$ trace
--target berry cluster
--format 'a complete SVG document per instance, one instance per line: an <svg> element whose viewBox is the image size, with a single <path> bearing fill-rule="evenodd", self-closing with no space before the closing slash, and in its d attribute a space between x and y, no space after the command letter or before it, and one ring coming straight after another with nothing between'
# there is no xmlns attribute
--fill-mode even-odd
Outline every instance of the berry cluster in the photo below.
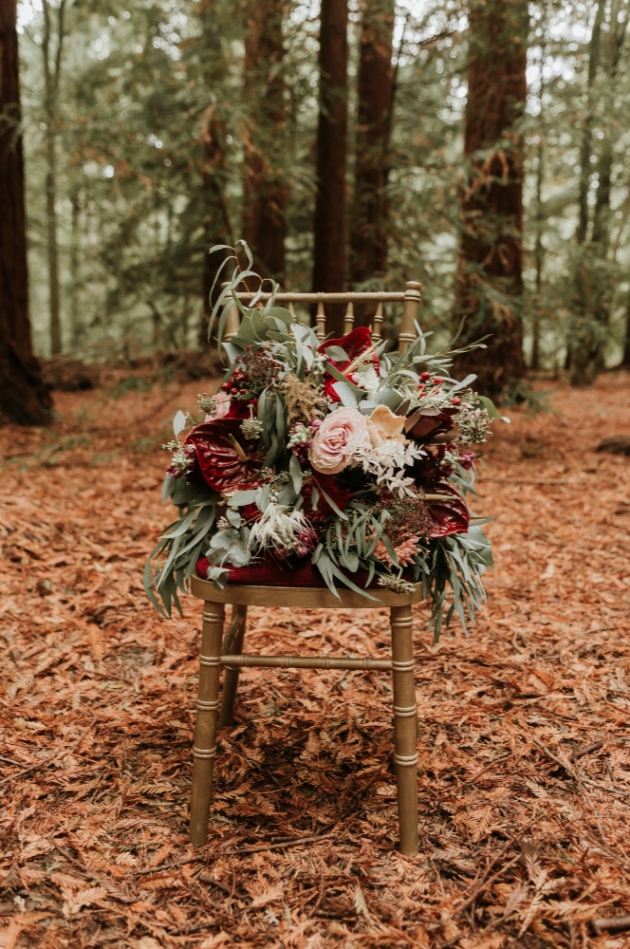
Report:
<svg viewBox="0 0 630 949"><path fill-rule="evenodd" d="M247 347L243 354L239 356L235 362L233 370L229 378L222 384L221 389L232 396L251 397L258 396L265 388L278 383L281 366L269 352L264 350L255 350L251 347Z"/></svg>

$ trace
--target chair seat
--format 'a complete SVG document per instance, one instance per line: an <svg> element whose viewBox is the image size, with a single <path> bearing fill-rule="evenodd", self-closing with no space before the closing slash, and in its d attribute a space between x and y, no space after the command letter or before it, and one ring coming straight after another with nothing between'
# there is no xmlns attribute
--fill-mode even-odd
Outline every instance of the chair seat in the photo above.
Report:
<svg viewBox="0 0 630 949"><path fill-rule="evenodd" d="M376 586L369 589L370 598L349 589L340 584L337 585L339 596L334 595L327 587L300 586L289 584L290 576L288 574L286 586L227 583L223 590L216 589L212 583L195 576L191 577L191 593L197 598L209 602L248 606L271 607L350 609L362 609L406 606L419 602L423 599L422 584L416 584L413 592L401 594Z"/></svg>

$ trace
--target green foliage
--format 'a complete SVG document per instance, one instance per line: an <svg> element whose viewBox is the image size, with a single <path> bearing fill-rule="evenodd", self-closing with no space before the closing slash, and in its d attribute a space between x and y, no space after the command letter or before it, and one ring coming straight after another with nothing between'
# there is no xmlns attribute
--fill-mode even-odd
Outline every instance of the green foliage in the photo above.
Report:
<svg viewBox="0 0 630 949"><path fill-rule="evenodd" d="M130 334L144 348L196 345L201 318L208 247L216 243L232 244L242 230L243 188L241 168L257 98L243 77L244 29L239 7L225 0L205 4L196 0L86 0L68 6L58 94L51 119L47 116L42 67L42 17L36 6L23 6L21 47L30 240L31 301L37 348L45 353L48 336L46 178L45 138L52 130L58 154L57 196L64 346L68 348ZM630 287L629 169L626 158L630 119L630 59L624 25L627 8L612 0L602 6L601 33L593 82L587 86L597 0L547 0L530 5L528 109L518 128L525 141L524 299L525 349L530 362L536 349L541 367L562 368L570 346L577 380L588 381L601 367L617 360L623 345ZM395 39L396 82L387 198L390 210L388 286L419 278L424 284L422 325L435 331L434 346L443 348L453 307L455 265L460 239L460 185L465 173L462 132L466 93L467 34L461 3L444 0L400 9ZM287 271L283 289L310 290L317 93L317 16L309 3L294 3L284 22L286 146L279 162L287 180L286 229ZM354 14L350 26L350 89L354 90L360 17ZM578 242L580 204L587 207L586 231ZM386 331L395 330L396 313L386 313ZM352 143L356 112L353 90L350 105Z"/></svg>

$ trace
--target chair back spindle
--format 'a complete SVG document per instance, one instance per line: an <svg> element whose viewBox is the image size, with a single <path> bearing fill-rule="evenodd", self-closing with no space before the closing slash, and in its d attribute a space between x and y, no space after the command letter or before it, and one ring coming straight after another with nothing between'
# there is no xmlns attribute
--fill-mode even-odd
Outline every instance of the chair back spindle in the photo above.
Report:
<svg viewBox="0 0 630 949"><path fill-rule="evenodd" d="M240 325L240 313L236 304L234 303L229 310L228 314L223 338L225 342L229 342L238 332Z"/></svg>
<svg viewBox="0 0 630 949"><path fill-rule="evenodd" d="M373 319L372 330L372 340L375 345L381 341L382 335L382 325L384 317L383 314L383 306L382 302L379 302Z"/></svg>
<svg viewBox="0 0 630 949"><path fill-rule="evenodd" d="M317 306L316 323L316 336L322 343L326 336L326 318L324 304L320 299Z"/></svg>
<svg viewBox="0 0 630 949"><path fill-rule="evenodd" d="M352 300L348 301L345 315L344 320L344 335L348 335L353 329L354 323L354 308Z"/></svg>

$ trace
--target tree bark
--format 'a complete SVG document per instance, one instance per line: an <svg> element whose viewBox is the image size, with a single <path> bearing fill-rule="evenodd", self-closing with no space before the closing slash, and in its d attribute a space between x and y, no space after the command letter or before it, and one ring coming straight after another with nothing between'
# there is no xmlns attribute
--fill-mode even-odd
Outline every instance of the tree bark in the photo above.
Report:
<svg viewBox="0 0 630 949"><path fill-rule="evenodd" d="M56 117L63 46L65 37L65 29L64 20L66 0L61 0L57 12L57 44L55 55L52 54L52 10L49 0L42 0L42 7L44 18L44 26L41 50L43 59L45 90L45 106L46 124L45 145L47 169L46 180L47 249L48 257L50 326L51 355L58 355L62 349L58 254L56 196Z"/></svg>
<svg viewBox="0 0 630 949"><path fill-rule="evenodd" d="M540 335L542 312L542 282L545 250L542 239L544 223L544 214L542 197L544 177L545 140L545 105L544 101L545 87L544 70L547 54L547 46L544 36L541 42L540 61L540 77L538 94L539 104L539 130L537 148L536 177L535 218L536 223L534 253L535 271L535 297L532 318L532 346L531 369L537 372L540 368ZM547 16L546 3L543 7L543 30L546 30Z"/></svg>
<svg viewBox="0 0 630 949"><path fill-rule="evenodd" d="M578 225L576 233L576 241L579 246L586 240L589 220L588 211L588 196L592 171L590 160L592 145L593 105L593 89L598 68L601 30L605 9L605 0L598 0L594 22L589 45L589 56L587 82L587 92L586 113L582 130L580 150L580 170L578 204Z"/></svg>
<svg viewBox="0 0 630 949"><path fill-rule="evenodd" d="M22 139L19 133L20 111L18 55L18 39L16 27L16 0L0 0L0 209L0 353L0 416L4 420L22 425L44 425L50 420L52 404L50 395L43 382L39 364L33 353L28 305L28 285Z"/></svg>
<svg viewBox="0 0 630 949"><path fill-rule="evenodd" d="M284 49L282 26L285 14L286 0L245 0L245 98L248 108L248 118L243 127L244 158L243 173L244 206L243 213L243 236L253 254L255 267L262 276L283 281L285 269L285 209L287 198L287 177L285 165L285 85L283 69Z"/></svg>
<svg viewBox="0 0 630 949"><path fill-rule="evenodd" d="M609 320L611 295L607 267L610 244L611 209L610 204L613 159L614 113L614 99L619 63L627 26L627 15L621 19L619 0L612 0L608 28L602 40L602 28L606 4L599 0L590 43L587 85L587 112L583 134L579 202L579 222L576 238L580 251L576 276L576 292L570 344L570 380L573 386L590 385L604 366L604 351ZM598 177L590 238L588 240L588 198L590 183L594 89L599 67L604 71L603 95L610 98L607 104L608 127L602 141L597 167Z"/></svg>
<svg viewBox="0 0 630 949"><path fill-rule="evenodd" d="M321 0L319 65L320 75L317 144L317 190L314 223L314 251L313 290L324 292L338 292L343 290L345 277L346 180L347 143L347 70L348 48L347 40L348 0ZM343 327L343 306L335 305L327 309L327 327L335 335L341 335Z"/></svg>
<svg viewBox="0 0 630 949"><path fill-rule="evenodd" d="M69 260L70 280L70 326L71 348L75 348L78 344L81 336L81 330L79 310L79 240L80 228L81 194L79 186L75 185L71 193L71 240Z"/></svg>
<svg viewBox="0 0 630 949"><path fill-rule="evenodd" d="M56 151L54 135L50 130L47 134L46 149L47 168L46 177L46 207L47 229L47 247L49 282L50 335L51 355L58 355L62 350L58 253L56 201Z"/></svg>
<svg viewBox="0 0 630 949"><path fill-rule="evenodd" d="M392 61L393 35L395 16L394 0L368 0L363 12L361 31L358 85L358 121L355 151L355 189L351 236L351 279L353 283L362 283L373 277L383 278L387 272L389 210L386 191L389 169L389 146L394 86L394 74Z"/></svg>
<svg viewBox="0 0 630 949"><path fill-rule="evenodd" d="M205 83L214 100L213 104L208 106L203 119L199 144L200 150L200 172L203 184L203 262L202 283L203 305L198 331L198 342L201 349L206 349L208 345L208 325L213 306L220 292L219 281L214 282L225 256L222 252L209 253L211 246L224 244L233 245L234 239L225 196L225 185L227 174L226 125L221 109L220 82L225 65L221 42L221 22L215 0L203 0L200 13L201 27L201 53Z"/></svg>
<svg viewBox="0 0 630 949"><path fill-rule="evenodd" d="M463 342L467 344L490 333L486 349L478 349L457 358L456 369L477 372L479 390L494 396L523 378L525 371L522 344L522 230L523 150L521 134L515 126L523 112L526 95L526 52L528 28L527 0L471 0L469 11L468 94L465 117L465 155L469 163L468 178L462 192L462 235L457 267L456 301L454 311L456 324L466 317Z"/></svg>

